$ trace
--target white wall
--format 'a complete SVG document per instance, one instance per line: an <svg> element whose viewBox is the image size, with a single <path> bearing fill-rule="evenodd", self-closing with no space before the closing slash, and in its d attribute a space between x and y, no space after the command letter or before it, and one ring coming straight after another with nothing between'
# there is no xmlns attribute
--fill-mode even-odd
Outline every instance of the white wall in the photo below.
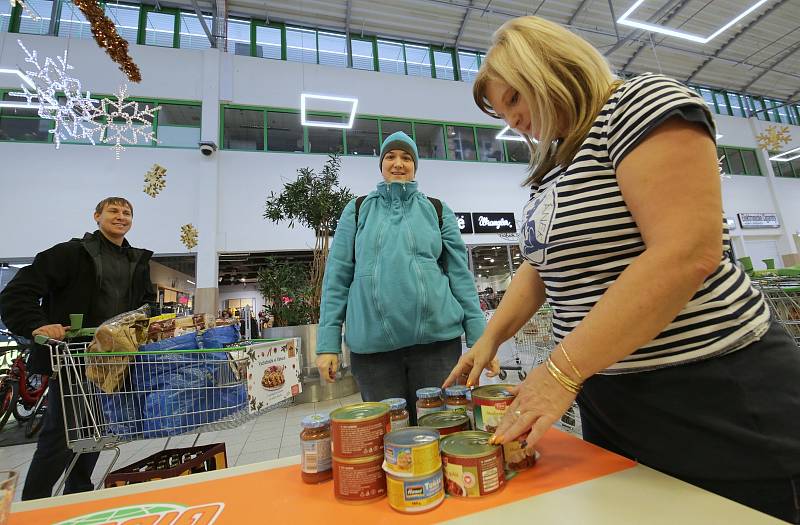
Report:
<svg viewBox="0 0 800 525"><path fill-rule="evenodd" d="M216 287L216 252L306 249L314 243L310 231L272 224L262 218L264 201L271 190L279 191L301 166L322 167L327 156L316 155L221 151L209 160L194 150L159 148L128 148L117 161L109 147L65 145L58 152L52 145L0 143L0 192L3 196L0 219L3 229L0 258L29 257L53 244L94 229L91 214L96 202L109 195L123 195L135 205L134 226L129 237L130 243L161 253L186 253L179 239L181 225L192 222L199 230L197 287ZM358 96L360 113L470 123L497 123L473 106L470 84L234 56L213 51L178 50L131 45L131 53L142 71L142 84L129 84L130 95L203 101L203 139L219 143L219 103L298 108L300 91ZM525 175L523 165L421 160L418 176L421 190L444 200L454 211L513 212L518 216L529 192L519 186ZM778 231L747 231L745 235L778 237L780 249L788 253L796 250L790 234L800 231L800 180L736 176L723 183L723 203L728 217L743 212L779 212L784 226ZM15 39L21 38L42 57L58 55L69 46L69 58L84 88L98 93L112 93L124 79L114 63L90 40L16 35L0 34L0 66L25 65ZM376 158L345 157L342 164L342 182L356 194L367 194L380 179ZM756 147L756 136L764 123L717 115L722 145ZM144 173L156 162L167 168L167 188L154 200L142 192ZM508 242L495 235L465 235L468 244L498 244ZM9 76L0 76L0 88L17 85ZM796 146L800 144L800 127L791 127ZM770 173L769 167L761 159L763 171Z"/></svg>

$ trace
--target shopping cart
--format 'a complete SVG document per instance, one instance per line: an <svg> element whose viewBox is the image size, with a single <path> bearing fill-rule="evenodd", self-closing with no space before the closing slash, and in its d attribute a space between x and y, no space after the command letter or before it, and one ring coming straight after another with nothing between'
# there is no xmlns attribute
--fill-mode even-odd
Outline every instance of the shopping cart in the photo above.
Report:
<svg viewBox="0 0 800 525"><path fill-rule="evenodd" d="M787 331L793 338L796 344L800 347L800 278L792 277L762 276L753 280L754 284L762 293L771 311L774 320L784 326Z"/></svg>
<svg viewBox="0 0 800 525"><path fill-rule="evenodd" d="M513 347L510 359L502 361L500 365L501 370L499 376L501 380L507 380L509 371L516 371L520 382L525 380L528 370L545 362L556 345L553 333L553 310L546 302L513 337ZM562 417L557 426L566 431L581 436L580 418L577 404L575 402Z"/></svg>
<svg viewBox="0 0 800 525"><path fill-rule="evenodd" d="M89 343L70 343L43 338L36 341L51 346L51 363L59 384L68 446L75 454L56 491L57 495L82 454L114 450L115 455L96 487L101 487L120 456L122 443L138 440L167 437L164 450L168 448L170 437L195 433L194 447L203 432L234 428L259 415L291 404L292 398L257 408L249 406L247 389L249 356L246 346L221 349L207 349L100 353L88 351ZM115 376L125 378L112 390L100 388L106 384L98 379Z"/></svg>

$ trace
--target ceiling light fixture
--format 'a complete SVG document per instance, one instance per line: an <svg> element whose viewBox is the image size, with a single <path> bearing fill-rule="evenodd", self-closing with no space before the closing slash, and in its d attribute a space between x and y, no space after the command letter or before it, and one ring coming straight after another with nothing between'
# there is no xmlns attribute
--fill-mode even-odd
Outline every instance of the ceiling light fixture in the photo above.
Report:
<svg viewBox="0 0 800 525"><path fill-rule="evenodd" d="M523 136L515 130L512 130L508 124L507 126L500 131L496 136L495 139L499 140L514 141L519 141L524 142L525 140L524 136ZM533 143L539 143L535 138L531 138Z"/></svg>
<svg viewBox="0 0 800 525"><path fill-rule="evenodd" d="M784 162L789 162L800 158L800 147L797 147L788 151L769 157L769 161ZM784 156L789 155L793 153L797 153L789 158Z"/></svg>
<svg viewBox="0 0 800 525"><path fill-rule="evenodd" d="M358 102L357 98L334 96L301 93L301 124L304 126L343 129L351 129L354 122ZM330 122L309 120L307 116L307 100L324 100L338 102L346 102L351 104L350 115L347 123Z"/></svg>
<svg viewBox="0 0 800 525"><path fill-rule="evenodd" d="M702 36L672 29L667 28L663 26L634 20L628 18L633 12L643 4L645 0L637 0L621 17L617 19L617 23L624 25L679 38L703 44L707 43L715 38L768 1L769 0L759 0L713 33L708 36Z"/></svg>

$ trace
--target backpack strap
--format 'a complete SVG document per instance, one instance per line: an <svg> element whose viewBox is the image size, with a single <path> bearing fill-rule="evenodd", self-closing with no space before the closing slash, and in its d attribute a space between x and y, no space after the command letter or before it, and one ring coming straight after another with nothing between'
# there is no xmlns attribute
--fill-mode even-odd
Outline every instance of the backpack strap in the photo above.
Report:
<svg viewBox="0 0 800 525"><path fill-rule="evenodd" d="M355 230L357 234L357 230L359 214L360 207L367 196L363 195L356 198L355 205ZM355 264L355 238L354 236L353 253L353 261Z"/></svg>
<svg viewBox="0 0 800 525"><path fill-rule="evenodd" d="M439 229L442 230L443 226L443 206L441 200L427 196L428 200L432 203L436 211L438 220Z"/></svg>

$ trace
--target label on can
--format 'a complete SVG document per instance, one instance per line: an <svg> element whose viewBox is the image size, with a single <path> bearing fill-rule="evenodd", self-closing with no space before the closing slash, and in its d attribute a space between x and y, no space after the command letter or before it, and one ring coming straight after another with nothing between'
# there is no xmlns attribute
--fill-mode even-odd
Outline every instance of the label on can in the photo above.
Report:
<svg viewBox="0 0 800 525"><path fill-rule="evenodd" d="M510 470L519 471L529 468L535 465L537 459L536 454L530 455L525 450L527 445L526 440L528 434L525 434L507 443L503 444L503 448L506 467Z"/></svg>
<svg viewBox="0 0 800 525"><path fill-rule="evenodd" d="M331 427L333 455L340 458L361 458L381 454L383 447L383 438L390 428L389 406L381 403L362 403L335 410L331 415Z"/></svg>
<svg viewBox="0 0 800 525"><path fill-rule="evenodd" d="M333 458L333 469L334 491L336 497L342 500L355 502L372 500L384 496L386 492L386 477L382 467L383 456L377 456L364 461L354 462Z"/></svg>
<svg viewBox="0 0 800 525"><path fill-rule="evenodd" d="M474 410L474 423L475 429L490 432L494 432L499 425L508 408L516 397L509 391L511 387L506 385L490 385L474 390L472 394Z"/></svg>
<svg viewBox="0 0 800 525"><path fill-rule="evenodd" d="M329 438L319 440L301 441L302 446L301 451L301 468L303 472L310 473L317 473L326 471L331 468L331 443Z"/></svg>
<svg viewBox="0 0 800 525"><path fill-rule="evenodd" d="M413 427L393 432L386 436L384 443L385 468L387 472L400 476L411 477L422 476L441 468L441 461L439 449L439 433L431 429Z"/></svg>
<svg viewBox="0 0 800 525"><path fill-rule="evenodd" d="M426 476L411 479L397 477L390 474L387 478L387 487L389 502L392 508L401 512L421 512L432 508L440 504L444 498L442 471L440 469Z"/></svg>
<svg viewBox="0 0 800 525"><path fill-rule="evenodd" d="M457 432L441 439L441 445L445 476L445 489L449 495L464 497L479 497L499 490L505 483L505 474L502 447L488 443L491 434L481 431Z"/></svg>

